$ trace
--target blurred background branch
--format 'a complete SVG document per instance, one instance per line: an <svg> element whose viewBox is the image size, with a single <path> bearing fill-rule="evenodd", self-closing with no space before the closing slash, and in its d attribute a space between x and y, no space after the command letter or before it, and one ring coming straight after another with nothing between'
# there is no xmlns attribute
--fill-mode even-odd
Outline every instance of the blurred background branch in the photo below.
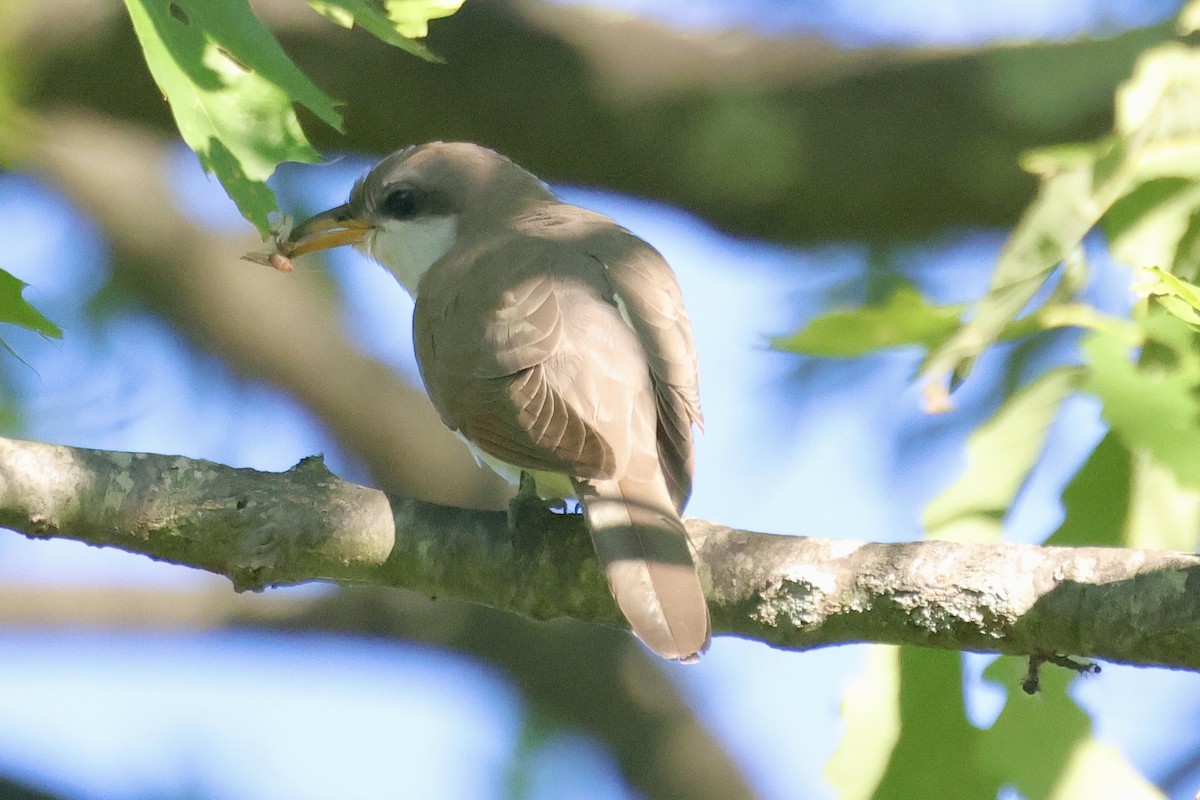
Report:
<svg viewBox="0 0 1200 800"><path fill-rule="evenodd" d="M40 118L23 166L58 187L102 225L114 250L114 279L148 307L165 316L200 347L215 351L242 375L275 383L308 405L343 444L361 459L381 486L397 493L465 506L500 508L509 490L493 473L479 469L457 439L443 426L423 392L405 382L393 369L373 361L348 341L340 323L335 295L316 281L288 278L239 260L241 255L260 246L256 234L227 238L199 228L177 209L165 170L168 155L160 136L115 119L77 111L61 110Z"/></svg>
<svg viewBox="0 0 1200 800"><path fill-rule="evenodd" d="M301 3L267 0L253 4L293 58L327 93L345 103L345 136L306 116L306 129L319 147L385 153L407 143L465 138L497 148L546 180L613 189L686 207L730 232L786 242L844 239L884 241L922 237L951 226L1011 225L1036 185L1017 165L1019 153L1038 145L1095 138L1111 126L1113 92L1141 51L1172 36L1167 23L1106 38L969 49L840 48L816 37L772 38L747 32L683 33L631 16L530 0L479 0L432 27L429 45L447 64L424 64L364 33L329 24ZM175 130L120 8L103 0L71 0L69 6L29 3L18 26L28 101L36 109L72 104L138 124L163 136Z"/></svg>
<svg viewBox="0 0 1200 800"><path fill-rule="evenodd" d="M700 800L738 800L755 796L730 758L696 718L675 685L628 635L618 630L566 620L540 623L453 600L435 600L410 592L370 588L346 590L317 598L238 594L225 587L194 591L82 588L63 589L0 585L0 625L9 629L38 628L99 629L118 633L242 629L307 632L398 640L449 650L490 664L511 680L544 723L584 731L609 745L629 783L649 797L685 797Z"/></svg>

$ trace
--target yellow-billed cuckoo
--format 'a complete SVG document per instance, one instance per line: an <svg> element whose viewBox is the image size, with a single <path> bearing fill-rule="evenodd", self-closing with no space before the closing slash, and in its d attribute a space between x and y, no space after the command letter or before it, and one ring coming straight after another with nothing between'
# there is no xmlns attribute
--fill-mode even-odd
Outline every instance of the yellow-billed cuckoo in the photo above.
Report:
<svg viewBox="0 0 1200 800"><path fill-rule="evenodd" d="M577 496L615 599L636 635L663 658L692 660L707 648L710 637L709 613L680 515L691 491L693 460L692 424L701 424L694 340L677 281L660 253L600 213L559 202L538 178L493 151L472 144L439 142L402 149L383 160L354 186L348 202L302 222L279 247L286 257L351 243L388 269L415 298L414 336L417 359L428 394L445 424L464 438L480 458L514 483L522 470L534 474L543 497Z"/></svg>

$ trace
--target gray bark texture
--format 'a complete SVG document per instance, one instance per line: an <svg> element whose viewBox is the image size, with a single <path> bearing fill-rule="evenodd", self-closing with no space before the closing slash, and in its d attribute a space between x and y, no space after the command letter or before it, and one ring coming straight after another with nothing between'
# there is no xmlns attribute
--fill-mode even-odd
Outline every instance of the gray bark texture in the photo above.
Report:
<svg viewBox="0 0 1200 800"><path fill-rule="evenodd" d="M124 550L225 575L242 591L320 580L405 588L433 596L448 596L541 619L565 617L619 626L621 622L579 518L545 512L511 529L503 513L462 509L395 497L338 479L316 458L306 459L285 473L267 473L178 456L121 453L0 439L0 524L33 537L61 537ZM884 544L755 533L692 518L687 521L713 614L714 630L796 650L853 642L891 643L1017 655L1069 654L1142 665L1200 669L1200 555L1114 548L1058 548L1016 544L968 545L937 541Z"/></svg>

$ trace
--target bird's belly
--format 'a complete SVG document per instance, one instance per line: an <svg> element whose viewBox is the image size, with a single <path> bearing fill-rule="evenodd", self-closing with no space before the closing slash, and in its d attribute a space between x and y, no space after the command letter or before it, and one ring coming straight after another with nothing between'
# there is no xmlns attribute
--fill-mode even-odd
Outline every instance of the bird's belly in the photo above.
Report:
<svg viewBox="0 0 1200 800"><path fill-rule="evenodd" d="M522 471L534 478L539 496L545 499L560 499L576 497L577 493L569 477L565 474L534 470L528 470L505 462L487 453L458 432L458 436L468 447L477 464L486 465L511 485L518 487Z"/></svg>

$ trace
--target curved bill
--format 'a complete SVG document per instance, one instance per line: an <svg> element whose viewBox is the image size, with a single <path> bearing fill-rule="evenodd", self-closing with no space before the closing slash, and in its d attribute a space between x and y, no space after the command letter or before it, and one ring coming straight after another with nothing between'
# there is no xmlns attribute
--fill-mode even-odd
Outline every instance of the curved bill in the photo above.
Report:
<svg viewBox="0 0 1200 800"><path fill-rule="evenodd" d="M291 257L348 244L358 244L364 240L372 228L370 224L356 218L350 204L347 203L312 216L293 229L285 242L287 246L287 255Z"/></svg>

